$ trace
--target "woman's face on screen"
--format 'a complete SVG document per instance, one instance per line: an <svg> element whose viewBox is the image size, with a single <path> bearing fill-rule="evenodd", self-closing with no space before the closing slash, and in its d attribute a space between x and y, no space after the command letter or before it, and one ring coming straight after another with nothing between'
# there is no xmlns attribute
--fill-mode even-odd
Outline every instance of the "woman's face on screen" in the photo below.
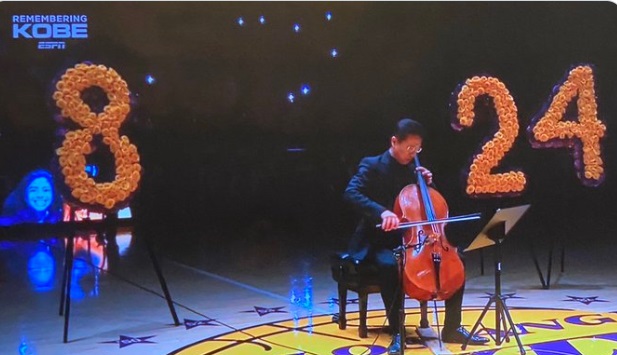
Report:
<svg viewBox="0 0 617 355"><path fill-rule="evenodd" d="M51 204L53 197L53 192L50 184L46 178L41 177L33 180L28 186L26 192L26 199L31 208L37 211L41 212L47 210Z"/></svg>

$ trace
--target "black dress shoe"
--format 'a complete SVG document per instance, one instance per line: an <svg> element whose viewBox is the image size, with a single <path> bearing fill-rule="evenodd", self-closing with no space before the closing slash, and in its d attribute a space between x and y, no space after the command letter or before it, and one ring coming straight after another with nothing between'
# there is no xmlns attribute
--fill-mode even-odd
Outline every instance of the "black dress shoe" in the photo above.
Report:
<svg viewBox="0 0 617 355"><path fill-rule="evenodd" d="M401 350L401 338L400 333L396 333L392 335L392 340L387 350L388 350L388 355L396 355L400 354Z"/></svg>
<svg viewBox="0 0 617 355"><path fill-rule="evenodd" d="M475 335L470 338L468 342L466 341L470 334L470 333L462 326L454 330L447 330L444 328L442 332L442 341L448 343L453 343L464 344L467 342L468 345L482 345L490 341L488 338L482 337Z"/></svg>

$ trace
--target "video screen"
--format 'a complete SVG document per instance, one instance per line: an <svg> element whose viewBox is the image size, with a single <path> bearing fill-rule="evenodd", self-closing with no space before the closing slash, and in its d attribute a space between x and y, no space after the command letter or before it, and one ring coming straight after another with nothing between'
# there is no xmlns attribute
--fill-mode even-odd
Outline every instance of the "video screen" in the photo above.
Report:
<svg viewBox="0 0 617 355"><path fill-rule="evenodd" d="M58 287L56 273L61 272L62 262L68 243L68 236L45 231L45 225L56 225L64 222L101 221L106 217L104 211L76 206L66 201L58 187L53 173L46 169L34 169L23 176L7 195L2 205L2 213L0 217L1 226L7 229L33 223L41 227L37 233L6 233L10 238L0 241L0 254L5 254L3 269L14 276L19 276L36 292L45 292L53 290ZM109 269L109 257L108 248L113 242L113 250L120 256L125 255L133 241L133 231L131 226L119 226L111 241L108 235L91 232L75 232L73 240L74 244L73 249L74 263L72 274L71 297L78 299L90 296L97 296L99 275ZM132 219L132 209L128 206L114 212L120 220ZM89 176L96 176L98 171L96 166L88 165L86 171Z"/></svg>

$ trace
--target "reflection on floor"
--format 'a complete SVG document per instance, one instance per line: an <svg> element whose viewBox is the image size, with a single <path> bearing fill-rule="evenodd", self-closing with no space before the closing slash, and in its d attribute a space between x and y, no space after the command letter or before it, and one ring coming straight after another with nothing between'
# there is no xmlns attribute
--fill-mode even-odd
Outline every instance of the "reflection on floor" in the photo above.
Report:
<svg viewBox="0 0 617 355"><path fill-rule="evenodd" d="M381 330L385 324L384 310L379 295L369 296L368 338L359 338L358 331L357 297L351 292L348 301L348 327L342 331L331 319L338 312L336 285L330 274L327 249L301 258L291 252L286 258L276 253L253 260L254 255L239 255L224 267L212 267L217 251L200 258L177 258L159 249L160 260L181 324L175 327L144 245L133 239L128 230L117 237L117 256L108 255L109 246L94 235L76 239L73 281L70 290L73 301L68 344L62 342L63 318L58 315L63 254L66 241L60 238L30 242L0 242L0 297L2 320L0 324L0 354L261 354L284 355L315 354L384 354L391 337ZM543 289L528 249L513 244L504 255L502 282L516 330L528 354L558 354L613 355L617 353L617 281L610 276L617 265L609 250L600 246L570 247L566 249L565 272L554 270L550 289ZM479 272L480 254L473 251L467 258L467 281L462 322L469 329L474 325L494 288L493 267L488 267L484 275ZM470 346L464 351L457 344L444 344L444 348L416 341L408 345L407 352L417 354L443 353L519 354L519 348L510 330L510 341L497 346L493 340L486 346ZM406 322L409 335L414 336L418 322L418 301L406 300ZM496 336L494 312L492 308L483 319L483 336ZM439 324L443 323L443 303L437 302ZM435 330L435 314L429 310L429 316ZM547 256L547 249L538 249L539 255ZM486 265L491 265L492 257L486 256ZM195 255L194 251L187 251L185 255Z"/></svg>

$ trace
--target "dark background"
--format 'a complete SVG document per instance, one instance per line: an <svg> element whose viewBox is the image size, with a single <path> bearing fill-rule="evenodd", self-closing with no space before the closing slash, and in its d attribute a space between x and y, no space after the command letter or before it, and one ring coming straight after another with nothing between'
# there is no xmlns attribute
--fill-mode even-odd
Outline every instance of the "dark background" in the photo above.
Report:
<svg viewBox="0 0 617 355"><path fill-rule="evenodd" d="M405 116L422 121L429 133L421 156L424 164L434 172L439 189L449 202L451 215L530 203L533 207L521 224L520 233L539 241L556 237L590 240L612 240L616 229L611 205L617 196L614 131L617 108L617 7L611 2L543 2L335 3L237 2L69 3L1 3L0 10L0 171L4 197L25 173L36 167L50 167L57 144L54 102L51 97L56 78L78 62L89 61L115 68L128 83L136 104L122 129L138 147L144 170L143 182L132 204L137 222L164 246L189 246L197 240L212 245L231 238L245 245L297 240L297 246L309 248L323 244L336 248L344 245L357 219L340 197L361 156L381 154L388 146L393 123ZM521 168L528 176L528 188L521 196L473 200L464 195L462 173L484 139L494 134L495 113L483 99L478 101L476 126L458 133L451 128L450 98L457 85L473 75L491 74L504 82L516 100L521 132L501 168ZM567 149L532 149L524 130L549 99L553 89L573 65L593 63L600 118L608 128L602 146L607 178L598 188L584 187L576 176L572 159ZM87 14L89 39L67 41L67 50L37 51L36 40L11 39L11 16L15 14ZM311 84L311 94L303 97L298 93L301 83ZM472 227L460 237L463 243L476 233ZM154 85L147 85L144 78L151 73L157 80ZM292 90L298 99L292 104L285 98ZM341 54L335 59L328 54L333 47ZM291 31L295 22L302 26L301 33ZM326 10L334 14L331 22L325 20ZM267 24L259 25L258 16L265 15ZM304 148L304 152L289 152L287 148ZM238 26L237 17L243 17L246 25Z"/></svg>

